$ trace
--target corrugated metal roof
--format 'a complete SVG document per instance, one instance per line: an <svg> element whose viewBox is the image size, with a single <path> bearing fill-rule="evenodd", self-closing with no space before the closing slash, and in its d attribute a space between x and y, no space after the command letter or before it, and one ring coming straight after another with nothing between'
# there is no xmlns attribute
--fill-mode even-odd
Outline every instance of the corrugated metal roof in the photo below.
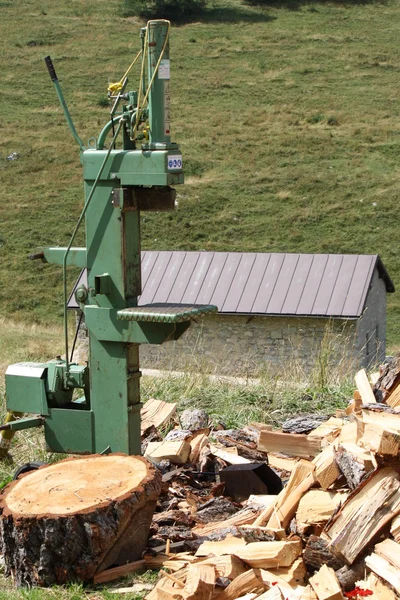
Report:
<svg viewBox="0 0 400 600"><path fill-rule="evenodd" d="M394 292L394 286L379 256L369 255L262 253L146 251L142 253L142 278L143 292L138 305L156 303L211 304L216 305L221 313L261 315L313 316L351 318L359 317L363 312L368 291L375 268L385 283L387 292ZM82 272L81 276L75 287L86 280L86 273ZM68 307L77 307L72 293Z"/></svg>

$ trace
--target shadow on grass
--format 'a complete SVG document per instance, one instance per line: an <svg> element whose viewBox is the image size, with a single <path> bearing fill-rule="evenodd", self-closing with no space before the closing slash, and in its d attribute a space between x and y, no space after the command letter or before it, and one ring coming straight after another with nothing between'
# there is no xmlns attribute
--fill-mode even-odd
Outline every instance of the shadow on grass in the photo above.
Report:
<svg viewBox="0 0 400 600"><path fill-rule="evenodd" d="M295 11L308 6L311 11L318 11L317 6L330 4L343 7L347 7L367 5L386 5L388 0L243 0L243 4L238 4L229 6L223 5L210 5L201 11L190 14L185 14L178 15L176 10L173 15L169 14L161 16L159 14L156 18L170 18L175 26L180 26L196 22L211 23L238 23L243 22L252 23L269 22L275 20L276 16L268 14L267 9L278 8L282 8ZM125 7L122 13L122 17L130 17L135 16L135 12L129 7L129 0L124 0ZM147 18L143 18L144 22L149 18L155 18L148 14Z"/></svg>
<svg viewBox="0 0 400 600"><path fill-rule="evenodd" d="M269 14L262 10L247 9L246 6L241 7L235 6L230 7L209 7L202 15L198 15L197 21L207 22L222 23L249 22L248 23L268 22L276 19L276 17ZM256 8L259 7L272 7L272 4L268 6L267 3L259 4L249 4L248 5Z"/></svg>
<svg viewBox="0 0 400 600"><path fill-rule="evenodd" d="M175 10L172 14L158 15L154 17L150 15L142 18L145 22L148 18L166 18L171 19L174 26L180 26L196 22L209 23L233 23L244 22L253 23L274 21L277 17L269 15L264 9L275 5L273 1L269 4L261 1L257 3L250 0L247 4L231 6L212 6L212 4L203 10L189 14L180 14ZM130 5L129 0L125 0L122 12L123 18L135 16L135 12Z"/></svg>
<svg viewBox="0 0 400 600"><path fill-rule="evenodd" d="M317 10L315 5L327 5L327 4L345 7L368 5L376 4L377 5L383 5L387 4L387 0L245 0L245 4L250 7L261 8L285 8L291 10L299 10L300 8L309 6L310 10L314 9Z"/></svg>

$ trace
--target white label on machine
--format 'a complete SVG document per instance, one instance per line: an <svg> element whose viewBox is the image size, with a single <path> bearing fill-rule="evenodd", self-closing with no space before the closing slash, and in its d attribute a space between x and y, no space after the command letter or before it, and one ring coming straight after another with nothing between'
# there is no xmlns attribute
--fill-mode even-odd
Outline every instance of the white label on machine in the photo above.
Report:
<svg viewBox="0 0 400 600"><path fill-rule="evenodd" d="M182 155L169 155L168 158L168 169L171 170L181 170L182 168Z"/></svg>
<svg viewBox="0 0 400 600"><path fill-rule="evenodd" d="M162 59L159 66L158 71L158 78L160 79L164 79L169 80L170 78L170 60L168 59Z"/></svg>

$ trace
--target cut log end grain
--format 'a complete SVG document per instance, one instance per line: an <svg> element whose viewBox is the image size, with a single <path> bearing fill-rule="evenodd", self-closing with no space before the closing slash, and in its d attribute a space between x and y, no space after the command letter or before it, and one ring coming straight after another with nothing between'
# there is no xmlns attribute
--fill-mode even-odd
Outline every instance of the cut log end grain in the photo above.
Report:
<svg viewBox="0 0 400 600"><path fill-rule="evenodd" d="M105 456L96 455L82 458L70 458L26 475L8 485L2 493L0 504L0 528L2 547L7 573L12 575L18 585L49 585L71 581L90 581L94 575L112 565L122 564L139 558L146 545L152 516L161 487L161 477L154 467L143 458L116 454Z"/></svg>
<svg viewBox="0 0 400 600"><path fill-rule="evenodd" d="M110 472L110 459L107 455L60 462L34 472L19 481L4 495L3 506L15 515L19 513L24 516L53 515L65 515L86 510L122 496L128 493L134 488L138 487L147 475L148 465L143 461L124 456L112 455L112 468Z"/></svg>

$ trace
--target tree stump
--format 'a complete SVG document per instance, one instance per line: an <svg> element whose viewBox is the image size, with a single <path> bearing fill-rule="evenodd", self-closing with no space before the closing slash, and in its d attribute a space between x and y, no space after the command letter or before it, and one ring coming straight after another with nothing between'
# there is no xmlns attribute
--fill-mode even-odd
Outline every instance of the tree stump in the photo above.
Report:
<svg viewBox="0 0 400 600"><path fill-rule="evenodd" d="M96 574L113 565L121 565L138 559L146 546L152 517L161 488L161 477L154 467L142 457L119 454L111 454L67 459L27 474L6 486L0 498L0 534L7 575L12 575L17 585L35 585L46 586L73 581L88 582Z"/></svg>

